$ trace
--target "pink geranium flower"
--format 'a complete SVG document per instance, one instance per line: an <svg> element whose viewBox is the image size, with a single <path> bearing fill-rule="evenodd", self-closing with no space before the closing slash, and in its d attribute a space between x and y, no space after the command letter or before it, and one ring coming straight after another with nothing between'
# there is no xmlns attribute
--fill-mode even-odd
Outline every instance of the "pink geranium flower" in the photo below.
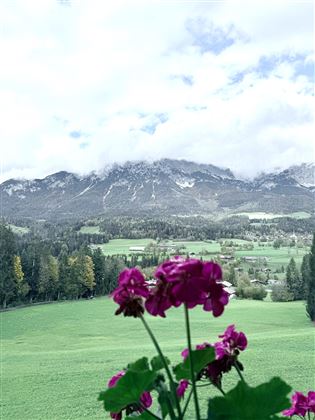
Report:
<svg viewBox="0 0 315 420"><path fill-rule="evenodd" d="M304 396L301 392L295 392L291 399L292 402L292 406L288 409L283 411L283 415L290 417L294 415L296 415L304 417L306 413L308 410L308 398Z"/></svg>
<svg viewBox="0 0 315 420"><path fill-rule="evenodd" d="M308 394L307 399L307 403L309 412L315 413L315 392L313 391L309 391Z"/></svg>
<svg viewBox="0 0 315 420"><path fill-rule="evenodd" d="M200 304L207 311L212 311L214 316L220 316L229 300L229 294L224 290L223 286L218 282L222 280L222 272L221 268L218 264L211 262L203 262L197 259L185 259L181 257L175 257L160 265L155 272L155 277L158 279L156 287L151 291L145 305L147 310L150 314L165 317L165 311L173 306L176 307L185 304L190 309Z"/></svg>
<svg viewBox="0 0 315 420"><path fill-rule="evenodd" d="M243 332L237 332L235 329L235 325L229 325L223 334L218 337L223 339L221 340L223 341L215 343L216 355L217 359L223 358L225 355L230 356L238 356L239 352L245 350L247 346L247 338Z"/></svg>
<svg viewBox="0 0 315 420"><path fill-rule="evenodd" d="M176 390L177 396L181 398L183 397L189 384L189 381L187 380L181 380Z"/></svg>
<svg viewBox="0 0 315 420"><path fill-rule="evenodd" d="M111 378L108 382L108 387L110 388L114 387L120 378L125 375L125 371L121 371L119 372Z"/></svg>
<svg viewBox="0 0 315 420"><path fill-rule="evenodd" d="M182 303L180 301L175 299L171 289L172 289L173 285L165 280L163 279L159 279L154 289L150 293L149 297L146 299L145 306L146 309L151 315L165 317L165 311L173 306L176 307Z"/></svg>
<svg viewBox="0 0 315 420"><path fill-rule="evenodd" d="M149 291L144 277L142 273L136 268L126 269L121 272L118 279L118 287L113 291L111 295L116 303L120 305L115 314L117 315L122 313L126 316L132 316L137 317L141 315L144 311L142 298L148 297Z"/></svg>

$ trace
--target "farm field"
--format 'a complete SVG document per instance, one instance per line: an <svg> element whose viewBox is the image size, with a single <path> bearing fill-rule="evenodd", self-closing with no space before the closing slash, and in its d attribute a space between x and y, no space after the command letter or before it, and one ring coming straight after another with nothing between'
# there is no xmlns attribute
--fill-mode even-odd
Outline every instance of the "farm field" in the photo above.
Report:
<svg viewBox="0 0 315 420"><path fill-rule="evenodd" d="M2 376L3 404L2 419L13 420L107 418L97 398L98 392L104 388L109 378L128 363L143 355L154 356L155 352L138 319L113 316L116 305L107 298L70 302L30 307L2 313ZM303 302L281 303L233 300L226 309L222 317L215 319L209 314L196 307L191 313L193 342L216 341L217 335L223 332L227 325L235 322L237 329L247 333L249 343L240 360L245 364L245 376L253 386L278 374L297 390L305 392L315 386L314 367L314 328L305 315L305 307ZM168 312L166 319L149 317L148 320L167 355L175 362L180 360L180 352L185 347L183 314L182 307ZM223 381L226 389L238 378L232 373ZM209 392L215 392L210 388L204 388L202 394L204 407Z"/></svg>
<svg viewBox="0 0 315 420"><path fill-rule="evenodd" d="M97 234L101 233L99 227L100 226L82 226L79 232L85 234Z"/></svg>
<svg viewBox="0 0 315 420"><path fill-rule="evenodd" d="M132 247L139 247L148 245L151 242L156 242L152 239L146 238L142 239L115 239L111 240L107 243L99 245L98 245L102 250L105 255L126 254L130 254L129 248Z"/></svg>
<svg viewBox="0 0 315 420"><path fill-rule="evenodd" d="M244 212L232 214L231 216L235 215L242 216L248 216L249 220L256 219L261 219L270 220L275 218L284 217L289 217L297 219L306 219L310 217L310 214L306 212L302 211L298 212L295 212L287 214L279 214L260 212Z"/></svg>
<svg viewBox="0 0 315 420"><path fill-rule="evenodd" d="M293 256L299 268L301 264L304 255L309 252L309 247L297 248L282 247L276 250L271 244L264 244L264 246L259 246L257 242L253 242L254 246L254 250L239 250L236 246L235 251L235 257L240 258L245 256L258 257L268 257L268 267L273 271L282 267L287 268L286 267ZM155 242L154 240L147 238L145 239L119 239L111 240L105 244L98 245L102 250L105 255L126 254L130 254L129 247L144 246L151 242ZM201 241L169 241L172 243L185 246L185 250L184 254L194 253L197 258L205 249L211 255L204 255L203 259L211 259L215 256L221 253L219 242L213 241L209 242ZM237 244L241 245L250 243L251 242L239 239L223 239L223 241L232 241ZM254 265L252 263L242 262L241 265L245 270ZM283 278L283 273L279 273L279 278ZM263 267L263 262L256 263L262 267Z"/></svg>
<svg viewBox="0 0 315 420"><path fill-rule="evenodd" d="M13 232L14 233L20 235L21 235L25 234L29 232L29 228L25 227L17 226L13 224L9 224L9 226Z"/></svg>

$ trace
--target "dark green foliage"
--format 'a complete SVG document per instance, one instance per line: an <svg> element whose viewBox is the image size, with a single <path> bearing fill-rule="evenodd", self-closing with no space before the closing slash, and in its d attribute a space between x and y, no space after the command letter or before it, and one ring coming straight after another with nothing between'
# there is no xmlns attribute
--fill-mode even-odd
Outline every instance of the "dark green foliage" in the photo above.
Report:
<svg viewBox="0 0 315 420"><path fill-rule="evenodd" d="M16 253L16 246L14 236L11 230L0 224L0 301L3 308L6 308L7 304L14 299L16 291L16 287L14 279L14 256Z"/></svg>
<svg viewBox="0 0 315 420"><path fill-rule="evenodd" d="M303 284L303 281L296 264L294 258L291 258L286 270L286 282L289 293L293 295L293 300L300 300L304 298L305 294L305 288Z"/></svg>
<svg viewBox="0 0 315 420"><path fill-rule="evenodd" d="M230 419L239 420L269 420L276 417L274 416L290 406L290 402L287 396L292 388L279 378L275 377L268 382L253 388L243 382L239 382L236 387L227 393L225 397L216 397L210 400L209 405L208 420L226 420Z"/></svg>
<svg viewBox="0 0 315 420"><path fill-rule="evenodd" d="M185 359L185 361L177 365L173 369L177 380L186 379L191 379L190 362L191 356L193 360L193 366L196 376L203 368L214 360L215 360L215 353L214 348L210 347L206 347L205 349L197 350L192 351L190 355Z"/></svg>
<svg viewBox="0 0 315 420"><path fill-rule="evenodd" d="M68 228L61 229L59 225L54 229L49 223L41 238L32 232L22 236L18 236L0 222L0 305L4 308L8 305L12 306L29 303L66 299L76 299L84 297L99 296L108 294L116 288L118 275L129 263L126 255L120 256L109 256L105 257L99 247L92 251L88 244L80 240L81 235L73 234L72 230ZM16 274L14 270L14 261L18 256L21 260L21 274L23 278L23 289L26 293L21 293L21 285L16 283ZM149 256L147 260L148 264L152 262L153 256Z"/></svg>
<svg viewBox="0 0 315 420"><path fill-rule="evenodd" d="M96 248L93 252L92 254L92 258L94 266L95 282L96 283L95 290L95 294L98 295L103 295L107 292L106 279L106 272L105 257L100 248Z"/></svg>
<svg viewBox="0 0 315 420"><path fill-rule="evenodd" d="M164 367L162 360L160 356L157 356L153 357L150 363L151 365L152 370L157 371L163 369ZM169 360L166 356L165 358L166 362L169 366L170 362Z"/></svg>
<svg viewBox="0 0 315 420"><path fill-rule="evenodd" d="M135 404L139 403L140 397L144 390L149 390L152 383L155 379L157 374L153 371L146 369L128 369L124 376L121 377L113 388L109 388L105 391L100 393L99 397L99 401L103 401L105 410L112 412L118 412L130 404Z"/></svg>
<svg viewBox="0 0 315 420"><path fill-rule="evenodd" d="M308 289L308 285L309 285L311 281L310 262L310 254L307 254L303 256L303 258L301 266L301 279L303 284L304 298L307 299Z"/></svg>
<svg viewBox="0 0 315 420"><path fill-rule="evenodd" d="M315 321L315 232L313 235L313 239L310 256L309 257L309 274L307 277L307 292L306 300L307 304L306 307L307 313L309 317L312 321Z"/></svg>

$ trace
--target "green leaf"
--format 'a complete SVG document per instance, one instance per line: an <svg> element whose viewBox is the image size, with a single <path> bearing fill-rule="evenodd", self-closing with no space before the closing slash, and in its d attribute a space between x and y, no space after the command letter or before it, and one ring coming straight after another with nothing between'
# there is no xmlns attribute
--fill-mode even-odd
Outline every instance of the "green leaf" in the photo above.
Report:
<svg viewBox="0 0 315 420"><path fill-rule="evenodd" d="M239 382L235 388L230 391L223 397L216 397L210 400L209 404L208 419L219 420L225 420L229 419L238 420L251 420L255 419L264 420L269 420L278 418L274 416L290 406L290 402L287 395L292 388L279 378L275 377L268 382L253 388L243 382Z"/></svg>
<svg viewBox="0 0 315 420"><path fill-rule="evenodd" d="M156 373L149 370L138 371L128 370L118 381L114 387L110 388L103 392L101 392L98 399L104 402L104 407L106 411L114 412L118 412L128 405L138 403L143 392L147 390L156 377Z"/></svg>
<svg viewBox="0 0 315 420"><path fill-rule="evenodd" d="M149 362L147 357L142 357L144 358L139 359L135 362L128 364L128 370L137 371L143 371L150 370Z"/></svg>
<svg viewBox="0 0 315 420"><path fill-rule="evenodd" d="M190 362L191 356L193 361L194 373L197 374L208 364L215 360L215 352L214 348L210 347L206 347L205 349L192 351L190 355L186 358L184 362L177 365L173 368L175 375L177 380L186 379L191 379Z"/></svg>
<svg viewBox="0 0 315 420"><path fill-rule="evenodd" d="M124 419L127 420L150 420L154 419L154 417L148 413L146 412L141 413L139 416L128 416Z"/></svg>
<svg viewBox="0 0 315 420"><path fill-rule="evenodd" d="M162 390L164 391L159 392L158 398L158 402L161 410L163 420L166 417L170 410L170 406L172 407L176 406L175 405L174 399L171 392L167 390Z"/></svg>
<svg viewBox="0 0 315 420"><path fill-rule="evenodd" d="M156 356L152 358L150 363L153 370L156 371L160 370L164 368L164 363L163 365L162 358L160 356ZM170 363L170 361L166 356L165 358L166 362L169 366Z"/></svg>

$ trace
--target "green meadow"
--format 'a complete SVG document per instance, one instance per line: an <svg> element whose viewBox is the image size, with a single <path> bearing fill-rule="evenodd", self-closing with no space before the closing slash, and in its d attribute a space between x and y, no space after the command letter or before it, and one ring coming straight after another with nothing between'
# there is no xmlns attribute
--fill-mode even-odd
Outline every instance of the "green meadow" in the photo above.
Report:
<svg viewBox="0 0 315 420"><path fill-rule="evenodd" d="M236 246L235 251L235 257L240 258L245 256L260 257L268 257L267 267L273 271L281 269L282 265L285 269L292 257L294 258L299 268L300 267L304 255L309 252L309 247L295 248L283 247L276 249L269 243L264 243L264 246L259 246L257 242L252 242L254 246L254 250L240 250ZM219 242L215 241L171 241L169 242L179 246L183 245L185 248L183 253L193 253L197 256L203 255L203 259L210 259L221 254L221 248ZM93 246L99 246L105 255L125 254L129 256L132 252L128 251L130 247L145 246L151 242L155 243L155 241L146 237L145 239L117 239L111 240L107 243ZM247 262L242 262L241 266L247 271L250 266L258 267L259 266L263 267L263 262L259 261L255 264ZM221 239L224 241L232 241L240 245L251 243L248 241L237 239ZM278 278L283 278L284 274L278 274ZM205 251L207 251L210 255L204 255Z"/></svg>
<svg viewBox="0 0 315 420"><path fill-rule="evenodd" d="M138 319L114 316L115 304L107 298L33 306L1 313L2 337L1 357L2 375L2 419L13 420L107 418L97 398L99 391L105 388L109 378L128 363L144 355L153 356L155 352ZM193 342L216 341L217 335L223 332L227 325L235 323L238 330L244 331L248 337L248 348L240 355L245 367L245 376L250 384L254 385L279 375L295 389L305 392L315 386L314 346L315 342L314 327L306 317L304 302L281 303L232 300L220 318L215 319L199 307L191 311ZM168 312L166 319L148 317L148 321L160 342L163 350L173 362L180 361L180 352L185 346L183 310L178 308ZM228 390L235 382L238 376L233 372L224 378L224 387ZM212 388L200 388L204 409L208 396L216 394Z"/></svg>
<svg viewBox="0 0 315 420"><path fill-rule="evenodd" d="M147 246L150 242L156 242L152 239L146 238L144 239L115 239L111 240L107 243L100 245L98 245L102 250L105 255L128 254L130 254L129 248L132 247L143 247Z"/></svg>

